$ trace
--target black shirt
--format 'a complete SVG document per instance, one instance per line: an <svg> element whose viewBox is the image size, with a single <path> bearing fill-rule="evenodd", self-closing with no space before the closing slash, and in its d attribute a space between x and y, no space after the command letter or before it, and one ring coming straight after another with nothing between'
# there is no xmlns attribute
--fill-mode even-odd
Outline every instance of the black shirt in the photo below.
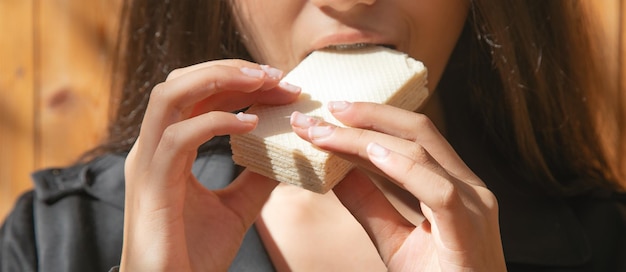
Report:
<svg viewBox="0 0 626 272"><path fill-rule="evenodd" d="M35 189L20 198L0 230L0 271L106 271L119 264L122 245L124 194L124 155L105 155L90 162L62 169L47 169L34 174ZM506 186L496 185L492 188L499 200L502 242L509 271L626 271L626 196L610 192L598 191L571 198L553 198L524 193ZM238 171L232 161L227 138L217 138L202 149L192 171L206 187L213 189L224 187L234 179ZM274 271L273 266L256 231L253 227L246 235L242 246L231 267L231 271Z"/></svg>

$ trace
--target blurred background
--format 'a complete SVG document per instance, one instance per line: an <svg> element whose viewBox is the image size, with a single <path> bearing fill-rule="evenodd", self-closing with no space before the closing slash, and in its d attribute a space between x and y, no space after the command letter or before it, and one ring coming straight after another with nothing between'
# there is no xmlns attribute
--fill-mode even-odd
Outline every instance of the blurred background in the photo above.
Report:
<svg viewBox="0 0 626 272"><path fill-rule="evenodd" d="M0 0L0 220L4 219L19 195L32 187L30 175L36 169L64 166L72 163L85 151L95 146L104 134L107 122L111 67L122 0ZM612 83L626 91L626 19L622 18L626 11L624 0L582 0L586 4L590 14L597 20L598 47L610 68ZM607 135L611 143L607 148L616 156L615 165L621 169L626 168L621 150L626 143L615 142L614 135ZM626 105L626 96L621 91L611 94L611 101L621 101L622 105ZM624 124L626 116L619 121Z"/></svg>
<svg viewBox="0 0 626 272"><path fill-rule="evenodd" d="M4 219L19 195L32 187L30 173L36 169L67 165L75 161L81 153L97 144L106 129L110 72L122 0L0 0L0 219Z"/></svg>

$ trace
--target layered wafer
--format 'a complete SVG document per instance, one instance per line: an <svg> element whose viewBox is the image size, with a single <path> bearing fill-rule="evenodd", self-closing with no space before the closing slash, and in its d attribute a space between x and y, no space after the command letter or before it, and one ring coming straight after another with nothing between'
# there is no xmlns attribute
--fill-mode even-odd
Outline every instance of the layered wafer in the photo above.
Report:
<svg viewBox="0 0 626 272"><path fill-rule="evenodd" d="M350 171L354 164L331 153L319 149L296 135L290 125L290 116L295 110L339 126L344 126L331 115L326 106L329 101L369 102L382 103L413 111L418 109L428 95L426 84L427 71L423 64L403 53L383 47L373 46L358 49L324 50L313 52L282 79L284 81L302 88L302 93L298 100L291 104L278 106L258 104L252 106L245 112L258 115L259 119L258 125L251 133L230 136L234 162L253 171L279 181L295 185L319 193L326 193Z"/></svg>

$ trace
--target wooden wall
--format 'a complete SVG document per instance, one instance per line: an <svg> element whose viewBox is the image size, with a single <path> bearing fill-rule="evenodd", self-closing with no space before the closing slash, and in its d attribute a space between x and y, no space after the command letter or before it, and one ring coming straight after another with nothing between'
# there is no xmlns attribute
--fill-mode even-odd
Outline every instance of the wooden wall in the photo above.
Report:
<svg viewBox="0 0 626 272"><path fill-rule="evenodd" d="M616 108L622 113L618 120L600 120L608 123L612 125L616 123L626 131L626 18L622 15L626 14L626 1L622 0L584 0L592 19L596 19L598 41L595 45L597 50L604 59L604 63L609 69L609 82L612 86L613 93L609 93L605 102L606 106ZM610 130L599 131L604 137L606 150L612 158L612 163L615 170L618 174L621 182L626 186L626 135L616 135Z"/></svg>
<svg viewBox="0 0 626 272"><path fill-rule="evenodd" d="M109 67L113 49L121 0L0 0L0 101L0 220L4 217L20 194L31 187L29 175L35 169L70 164L84 151L94 146L102 135L106 124L109 80ZM626 10L621 0L586 0L592 10L603 16L596 16L604 26L600 31L606 34L605 50L608 62L616 72L614 84L626 86L626 77L617 77L626 61L625 49L619 46L626 44L626 39L621 31L626 25L621 17ZM624 100L623 94L614 94Z"/></svg>
<svg viewBox="0 0 626 272"><path fill-rule="evenodd" d="M96 144L105 128L107 115L109 73L119 14L121 0L0 0L0 98L0 221L4 217L20 194L32 187L29 175L34 169L71 164L83 152Z"/></svg>

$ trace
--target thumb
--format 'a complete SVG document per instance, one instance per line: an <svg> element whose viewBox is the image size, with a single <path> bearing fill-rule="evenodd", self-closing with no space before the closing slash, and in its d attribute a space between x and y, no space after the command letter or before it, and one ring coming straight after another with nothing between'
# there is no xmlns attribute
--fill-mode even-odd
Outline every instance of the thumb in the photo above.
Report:
<svg viewBox="0 0 626 272"><path fill-rule="evenodd" d="M233 181L233 183L219 193L222 202L237 214L238 214L242 221L247 227L255 221L265 203L268 199L271 193L278 184L278 182L272 179L250 171L246 169Z"/></svg>

